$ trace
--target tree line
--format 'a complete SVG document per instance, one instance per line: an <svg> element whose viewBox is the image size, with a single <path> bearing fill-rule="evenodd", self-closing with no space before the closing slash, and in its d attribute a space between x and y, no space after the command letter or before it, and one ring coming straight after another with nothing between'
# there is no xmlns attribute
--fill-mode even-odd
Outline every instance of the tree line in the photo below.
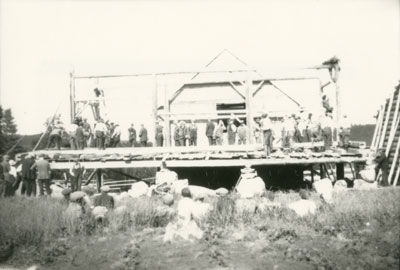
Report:
<svg viewBox="0 0 400 270"><path fill-rule="evenodd" d="M25 147L18 143L22 141L22 136L17 134L18 131L15 122L11 109L3 109L0 105L0 155L8 154L12 157L17 153L27 151Z"/></svg>

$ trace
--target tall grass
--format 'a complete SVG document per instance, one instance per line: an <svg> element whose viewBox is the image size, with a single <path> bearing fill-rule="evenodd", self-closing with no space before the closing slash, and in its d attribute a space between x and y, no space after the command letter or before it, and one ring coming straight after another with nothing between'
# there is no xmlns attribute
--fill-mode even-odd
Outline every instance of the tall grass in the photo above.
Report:
<svg viewBox="0 0 400 270"><path fill-rule="evenodd" d="M266 211L249 212L244 214L236 210L236 202L237 198L233 195L213 199L209 201L213 209L200 223L200 227L220 231L228 228L250 228L261 231L270 230L282 230L293 231L301 229L306 232L324 233L329 232L334 233L338 231L348 233L357 233L370 224L378 228L395 229L399 233L398 225L400 221L400 188L388 188L371 191L350 191L334 195L334 203L328 206L320 202L318 211L316 215L300 218L293 212L285 207L271 208ZM0 243L6 240L11 240L20 245L37 245L61 237L92 234L96 234L96 223L89 214L83 216L79 219L72 219L65 216L64 211L68 206L59 200L50 198L31 198L17 197L17 198L0 199ZM144 198L132 199L127 202L123 211L113 212L108 216L107 230L111 233L129 230L140 230L144 228L164 227L175 218L174 207L170 208L163 206L160 199L143 197ZM276 192L274 201L285 205L300 198L296 192ZM319 201L319 197L315 193L311 196L315 201Z"/></svg>
<svg viewBox="0 0 400 270"><path fill-rule="evenodd" d="M65 225L63 217L63 212L66 207L59 200L51 199L42 199L19 197L0 199L0 242L7 240L12 240L16 243L23 244L38 244L49 239L56 237L61 234Z"/></svg>

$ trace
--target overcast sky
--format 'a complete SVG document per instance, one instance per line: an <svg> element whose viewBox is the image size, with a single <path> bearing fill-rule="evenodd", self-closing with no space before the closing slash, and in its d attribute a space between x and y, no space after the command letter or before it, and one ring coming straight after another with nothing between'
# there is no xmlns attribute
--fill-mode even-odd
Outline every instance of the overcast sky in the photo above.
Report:
<svg viewBox="0 0 400 270"><path fill-rule="evenodd" d="M203 66L222 49L228 49L252 66L261 70L266 70L276 67L288 67L318 64L336 54L342 61L341 85L344 111L353 123L374 123L372 116L400 79L400 8L398 0L294 1L48 1L30 1L0 0L1 6L1 42L0 101L2 106L13 110L20 133L29 134L41 132L46 117L52 116L59 105L61 114L69 116L69 73L73 68L77 74L110 74L195 69Z"/></svg>

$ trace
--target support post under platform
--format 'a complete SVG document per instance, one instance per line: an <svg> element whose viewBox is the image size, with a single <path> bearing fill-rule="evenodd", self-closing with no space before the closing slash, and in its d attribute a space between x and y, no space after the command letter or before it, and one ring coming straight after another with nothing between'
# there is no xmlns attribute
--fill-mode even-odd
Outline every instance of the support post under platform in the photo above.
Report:
<svg viewBox="0 0 400 270"><path fill-rule="evenodd" d="M97 191L100 192L100 190L102 183L102 171L101 169L97 169L96 173L97 175L96 181L97 185Z"/></svg>
<svg viewBox="0 0 400 270"><path fill-rule="evenodd" d="M324 166L323 165L325 164L320 164L320 179L324 179L326 176L326 172L324 170Z"/></svg>
<svg viewBox="0 0 400 270"><path fill-rule="evenodd" d="M337 175L336 179L339 180L343 180L345 175L344 167L344 163L337 163L336 166L336 175Z"/></svg>

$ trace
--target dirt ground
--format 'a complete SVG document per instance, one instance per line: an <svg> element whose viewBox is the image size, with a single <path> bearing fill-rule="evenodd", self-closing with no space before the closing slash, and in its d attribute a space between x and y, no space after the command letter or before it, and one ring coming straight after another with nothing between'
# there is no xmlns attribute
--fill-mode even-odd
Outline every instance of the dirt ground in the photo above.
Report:
<svg viewBox="0 0 400 270"><path fill-rule="evenodd" d="M16 269L26 269L30 266L36 265L38 269L112 269L116 270L125 269L258 269L315 269L319 270L340 269L399 269L399 244L398 233L377 228L365 229L351 238L328 228L322 232L308 233L292 230L270 230L266 227L261 226L257 229L229 229L217 231L206 231L202 239L193 243L181 240L170 243L163 243L164 228L146 229L138 233L122 233L115 235L98 236L82 239L61 239L49 246L33 250L17 250L7 265ZM1 269L7 269L4 265Z"/></svg>

